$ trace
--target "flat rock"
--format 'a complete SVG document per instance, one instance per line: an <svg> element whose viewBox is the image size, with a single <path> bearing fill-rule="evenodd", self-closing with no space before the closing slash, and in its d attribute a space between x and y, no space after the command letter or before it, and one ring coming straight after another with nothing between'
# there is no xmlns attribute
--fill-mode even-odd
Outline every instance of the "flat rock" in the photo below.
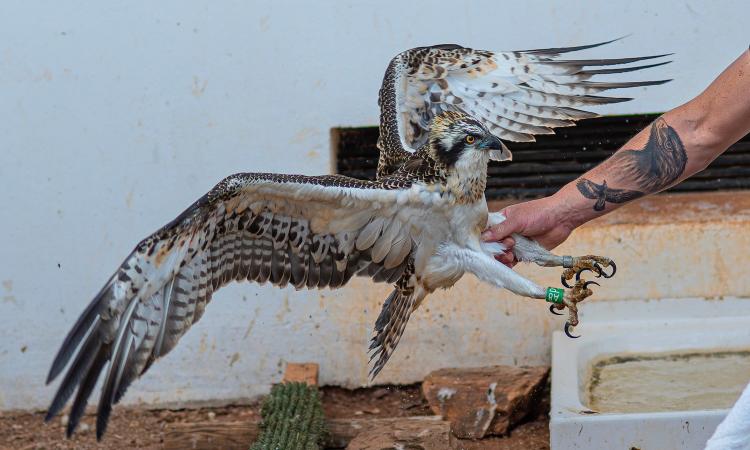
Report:
<svg viewBox="0 0 750 450"><path fill-rule="evenodd" d="M459 369L455 368L438 370L431 373L426 377L422 385L422 391L434 413L441 416L451 424L451 430L457 437L467 439L479 439L489 435L503 435L532 411L540 399L549 371L547 366L531 367L494 366L479 368Z"/></svg>
<svg viewBox="0 0 750 450"><path fill-rule="evenodd" d="M450 431L450 424L437 417L406 417L395 419L391 419L387 422L374 422L358 434L351 440L345 449L349 450L454 450L458 448L457 441Z"/></svg>

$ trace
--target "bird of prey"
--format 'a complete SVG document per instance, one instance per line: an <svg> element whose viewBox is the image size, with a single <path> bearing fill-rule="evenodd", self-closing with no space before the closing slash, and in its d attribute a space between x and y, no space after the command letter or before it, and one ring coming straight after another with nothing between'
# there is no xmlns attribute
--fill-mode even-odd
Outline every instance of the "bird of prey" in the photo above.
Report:
<svg viewBox="0 0 750 450"><path fill-rule="evenodd" d="M168 353L191 326L200 319L214 292L232 281L250 281L298 288L339 288L356 275L394 284L377 321L371 348L375 362L371 373L374 378L395 350L411 312L434 290L452 286L467 272L486 282L526 297L546 299L559 309L569 308L569 324L577 324L576 304L593 293L578 275L584 268L603 274L602 268L612 264L608 258L594 256L574 257L553 255L531 240L519 237L513 251L519 260L566 268L562 281L578 279L568 290L541 287L494 260L502 246L481 244L480 234L487 226L505 219L499 214L489 214L484 195L488 160L511 160L511 154L501 140L524 141L593 114L575 108L626 100L590 95L603 90L647 85L661 82L587 82L594 75L633 71L650 66L609 67L655 57L584 60L561 60L558 55L594 46L503 52L492 52L445 45L412 49L396 56L388 67L379 96L381 110L378 178L372 182L335 175L317 176L245 173L229 176L159 230L138 243L88 305L62 343L49 371L48 384L66 370L48 411L47 421L59 412L75 392L66 432L73 433L102 371L104 376L97 409L97 439L105 432L112 406L121 399L129 385L158 359Z"/></svg>

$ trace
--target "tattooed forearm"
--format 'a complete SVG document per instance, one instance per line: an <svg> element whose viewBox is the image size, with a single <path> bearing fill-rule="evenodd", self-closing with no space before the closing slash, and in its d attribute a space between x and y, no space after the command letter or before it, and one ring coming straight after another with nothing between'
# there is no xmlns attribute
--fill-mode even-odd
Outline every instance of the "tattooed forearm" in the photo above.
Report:
<svg viewBox="0 0 750 450"><path fill-rule="evenodd" d="M618 184L634 186L637 190L610 188L604 180L600 185L585 178L580 179L576 185L579 191L584 197L597 200L593 208L597 212L605 209L605 202L616 203L624 203L651 193L657 192L671 185L681 177L685 170L688 158L683 144L677 132L660 117L652 124L648 141L642 149L636 150L622 150L616 153L605 163L609 172L617 178Z"/></svg>
<svg viewBox="0 0 750 450"><path fill-rule="evenodd" d="M596 211L603 211L605 208L605 202L616 203L624 203L646 195L642 192L633 190L609 188L605 179L600 185L587 179L582 178L575 184L579 191L584 197L596 200L593 209Z"/></svg>

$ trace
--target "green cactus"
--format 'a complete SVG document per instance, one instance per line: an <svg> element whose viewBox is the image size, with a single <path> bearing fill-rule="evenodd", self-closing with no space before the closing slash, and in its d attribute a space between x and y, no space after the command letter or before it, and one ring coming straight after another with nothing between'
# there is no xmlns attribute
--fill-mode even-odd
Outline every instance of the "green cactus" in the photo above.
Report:
<svg viewBox="0 0 750 450"><path fill-rule="evenodd" d="M275 385L265 400L261 409L262 420L260 436L250 450L318 450L326 431L320 395L316 387L302 383L294 382Z"/></svg>

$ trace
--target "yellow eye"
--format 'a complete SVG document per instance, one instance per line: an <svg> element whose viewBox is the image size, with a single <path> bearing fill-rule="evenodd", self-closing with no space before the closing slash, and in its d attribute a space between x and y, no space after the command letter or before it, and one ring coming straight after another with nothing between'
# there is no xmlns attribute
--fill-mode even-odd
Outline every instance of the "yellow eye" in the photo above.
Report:
<svg viewBox="0 0 750 450"><path fill-rule="evenodd" d="M475 137L471 135L467 135L465 138L465 142L470 145L474 144L474 143L476 139Z"/></svg>

